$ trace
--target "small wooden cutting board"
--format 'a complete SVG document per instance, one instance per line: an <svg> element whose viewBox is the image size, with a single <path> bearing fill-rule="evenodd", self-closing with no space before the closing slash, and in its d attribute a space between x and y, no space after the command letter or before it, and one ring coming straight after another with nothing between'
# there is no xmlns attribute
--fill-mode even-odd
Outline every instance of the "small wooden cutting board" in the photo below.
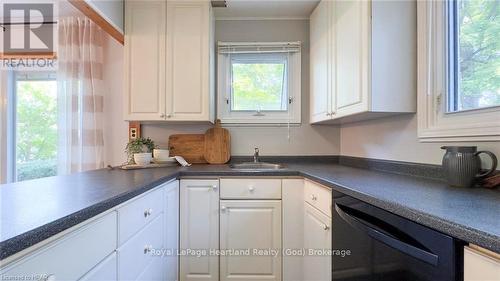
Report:
<svg viewBox="0 0 500 281"><path fill-rule="evenodd" d="M230 135L228 130L221 127L220 119L217 119L214 128L208 129L205 134L204 157L207 162L211 164L222 164L227 163L230 159Z"/></svg>
<svg viewBox="0 0 500 281"><path fill-rule="evenodd" d="M177 134L169 136L169 151L170 156L182 156L187 162L192 163L207 163L204 156L205 148L205 134Z"/></svg>

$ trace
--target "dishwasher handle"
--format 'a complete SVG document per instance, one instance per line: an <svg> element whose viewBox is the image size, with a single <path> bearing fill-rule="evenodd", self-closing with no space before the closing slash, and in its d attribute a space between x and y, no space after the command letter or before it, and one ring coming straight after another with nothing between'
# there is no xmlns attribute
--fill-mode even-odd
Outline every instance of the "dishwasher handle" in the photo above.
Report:
<svg viewBox="0 0 500 281"><path fill-rule="evenodd" d="M417 247L401 240L381 229L377 229L369 225L373 225L358 216L349 213L348 207L342 206L335 204L335 209L342 219L352 226L364 232L372 238L421 261L425 262L434 266L437 266L438 262L438 256L430 252L423 249ZM365 215L369 216L368 214Z"/></svg>

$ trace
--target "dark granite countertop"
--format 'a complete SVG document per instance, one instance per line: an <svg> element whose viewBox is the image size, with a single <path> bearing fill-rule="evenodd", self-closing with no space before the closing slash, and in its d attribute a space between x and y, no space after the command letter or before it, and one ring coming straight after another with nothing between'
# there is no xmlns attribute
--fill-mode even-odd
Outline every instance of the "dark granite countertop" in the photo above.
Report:
<svg viewBox="0 0 500 281"><path fill-rule="evenodd" d="M473 243L496 252L500 253L500 190L450 188L440 181L424 178L349 167L330 163L312 163L308 161L294 163L288 163L286 170L258 172L243 172L231 170L227 165L194 165L190 167L177 167L136 170L105 169L4 185L0 185L1 210L0 239L0 259L3 259L88 219L169 180L185 176L302 176L421 224L458 238L466 242Z"/></svg>

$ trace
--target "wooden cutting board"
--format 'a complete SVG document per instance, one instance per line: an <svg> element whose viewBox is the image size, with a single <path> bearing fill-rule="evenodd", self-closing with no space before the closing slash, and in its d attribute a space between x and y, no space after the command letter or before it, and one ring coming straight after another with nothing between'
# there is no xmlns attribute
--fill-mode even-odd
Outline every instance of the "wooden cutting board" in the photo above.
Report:
<svg viewBox="0 0 500 281"><path fill-rule="evenodd" d="M192 163L207 163L204 157L205 147L205 134L176 134L174 135L170 135L169 140L169 151L170 156L182 156L187 162Z"/></svg>
<svg viewBox="0 0 500 281"><path fill-rule="evenodd" d="M204 157L207 162L211 164L222 164L227 163L230 159L230 135L228 130L221 127L220 119L217 119L215 125L215 127L207 130L205 134Z"/></svg>

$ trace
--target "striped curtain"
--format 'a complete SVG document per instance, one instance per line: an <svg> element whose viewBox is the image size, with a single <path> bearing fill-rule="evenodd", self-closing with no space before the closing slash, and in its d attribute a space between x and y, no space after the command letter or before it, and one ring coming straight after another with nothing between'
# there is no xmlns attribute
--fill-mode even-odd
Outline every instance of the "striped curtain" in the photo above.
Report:
<svg viewBox="0 0 500 281"><path fill-rule="evenodd" d="M66 18L59 20L59 44L57 53L58 66L57 75L58 79L59 141L58 152L59 174L64 174L88 170L103 168L104 162L103 112L104 108L103 85L103 67L102 62L103 34L100 28L87 18Z"/></svg>

